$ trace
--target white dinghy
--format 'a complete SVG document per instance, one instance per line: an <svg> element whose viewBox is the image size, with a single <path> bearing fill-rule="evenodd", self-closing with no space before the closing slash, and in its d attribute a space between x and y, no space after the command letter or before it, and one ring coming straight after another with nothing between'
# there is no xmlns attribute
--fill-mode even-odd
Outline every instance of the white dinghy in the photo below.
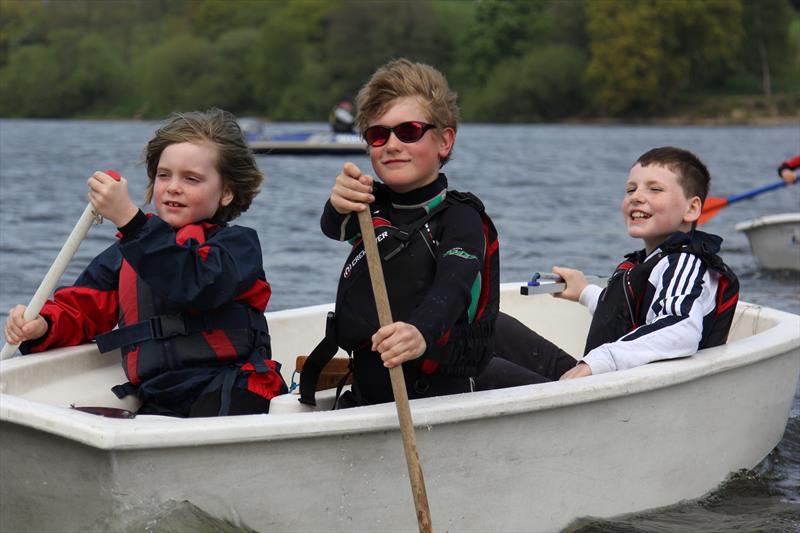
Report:
<svg viewBox="0 0 800 533"><path fill-rule="evenodd" d="M748 238L752 252L761 267L765 269L780 270L795 270L800 271L800 213L783 213L785 214L768 215L740 223L735 226L736 231L744 232Z"/></svg>
<svg viewBox="0 0 800 533"><path fill-rule="evenodd" d="M555 531L581 516L607 517L661 506L704 495L737 469L755 467L783 436L800 371L800 316L740 302L728 345L701 351L694 356L576 380L411 401L434 531ZM79 531L120 529L134 510L155 508L166 503L188 501L213 516L261 531L414 531L417 527L395 407L391 403L332 412L305 412L294 394L273 401L273 414L184 420L142 415L130 420L105 418L70 409L69 404L136 408L117 400L108 388L125 380L116 354L99 354L93 344L3 361L0 365L0 531ZM575 355L581 352L590 317L582 306L545 295L521 296L518 284L505 284L501 307ZM308 353L322 336L328 305L268 314L275 355L288 370L296 355Z"/></svg>

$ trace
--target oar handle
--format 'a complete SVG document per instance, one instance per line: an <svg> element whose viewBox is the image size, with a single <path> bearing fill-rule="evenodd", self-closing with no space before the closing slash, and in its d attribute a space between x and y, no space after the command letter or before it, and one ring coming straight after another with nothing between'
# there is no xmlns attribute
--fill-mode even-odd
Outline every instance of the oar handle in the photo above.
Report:
<svg viewBox="0 0 800 533"><path fill-rule="evenodd" d="M429 533L433 531L423 475L417 449L415 434L402 367L398 365L389 369L390 378L399 420L405 454L420 533ZM358 212L358 219L380 324L383 327L393 322L377 243L369 209Z"/></svg>
<svg viewBox="0 0 800 533"><path fill-rule="evenodd" d="M38 288L31 299L23 315L26 322L36 318L47 299L54 290L72 258L94 222L100 223L102 219L97 215L92 204L88 203L83 212ZM0 360L4 360L12 356L20 345L5 343L0 353ZM120 175L114 170L108 170L105 172L117 181L121 179Z"/></svg>
<svg viewBox="0 0 800 533"><path fill-rule="evenodd" d="M727 198L727 205L743 200L748 199L763 193L786 186L788 184L782 180L781 180L757 188L737 195L732 195Z"/></svg>

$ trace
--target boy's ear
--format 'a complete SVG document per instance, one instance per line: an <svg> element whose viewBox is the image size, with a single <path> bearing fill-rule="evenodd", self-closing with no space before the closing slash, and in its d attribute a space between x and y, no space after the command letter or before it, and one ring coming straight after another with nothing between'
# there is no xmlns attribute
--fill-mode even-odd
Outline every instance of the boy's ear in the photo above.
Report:
<svg viewBox="0 0 800 533"><path fill-rule="evenodd" d="M454 142L455 135L455 131L451 127L446 127L441 130L439 137L439 149L438 154L440 158L444 158L448 156L452 150Z"/></svg>
<svg viewBox="0 0 800 533"><path fill-rule="evenodd" d="M689 201L689 205L683 217L683 221L692 223L698 220L702 211L702 203L699 196L693 196Z"/></svg>
<svg viewBox="0 0 800 533"><path fill-rule="evenodd" d="M223 192L223 193L220 200L220 205L224 207L228 206L232 201L234 199L234 195L232 191L230 189L226 188Z"/></svg>

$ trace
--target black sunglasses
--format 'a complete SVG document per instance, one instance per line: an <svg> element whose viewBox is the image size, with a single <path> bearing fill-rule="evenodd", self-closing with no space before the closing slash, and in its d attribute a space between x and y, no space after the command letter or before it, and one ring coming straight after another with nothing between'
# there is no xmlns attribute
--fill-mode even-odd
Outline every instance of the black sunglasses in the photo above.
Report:
<svg viewBox="0 0 800 533"><path fill-rule="evenodd" d="M404 143L414 143L418 141L422 138L426 131L436 127L435 125L417 121L410 121L401 123L393 127L378 125L372 126L366 129L363 134L364 138L369 146L374 147L379 147L385 145L388 141L392 131L397 138Z"/></svg>

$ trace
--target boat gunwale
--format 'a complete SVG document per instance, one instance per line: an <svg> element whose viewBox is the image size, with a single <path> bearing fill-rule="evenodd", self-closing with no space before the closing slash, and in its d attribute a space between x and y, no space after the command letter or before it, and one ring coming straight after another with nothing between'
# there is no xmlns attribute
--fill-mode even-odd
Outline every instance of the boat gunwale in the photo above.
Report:
<svg viewBox="0 0 800 533"><path fill-rule="evenodd" d="M651 391L682 384L750 365L800 348L800 316L767 307L740 302L742 313L758 312L757 318L775 323L763 331L722 346L706 349L685 358L658 362L631 369L587 377L582 379L415 400L411 401L414 424L418 428L567 407ZM193 419L178 419L166 417L140 417L125 420L105 418L8 394L0 394L0 423L12 423L36 429L104 450L134 450L310 438L359 433L397 431L399 427L394 405L390 403L338 411L324 411ZM328 309L330 304L270 313L275 318ZM47 362L31 359L16 364L35 365ZM58 357L76 356L68 352ZM772 340L764 345L767 336Z"/></svg>
<svg viewBox="0 0 800 533"><path fill-rule="evenodd" d="M761 216L750 220L737 223L734 227L735 230L739 232L745 232L756 229L776 225L783 224L800 223L800 212L793 212L789 213L781 213Z"/></svg>

